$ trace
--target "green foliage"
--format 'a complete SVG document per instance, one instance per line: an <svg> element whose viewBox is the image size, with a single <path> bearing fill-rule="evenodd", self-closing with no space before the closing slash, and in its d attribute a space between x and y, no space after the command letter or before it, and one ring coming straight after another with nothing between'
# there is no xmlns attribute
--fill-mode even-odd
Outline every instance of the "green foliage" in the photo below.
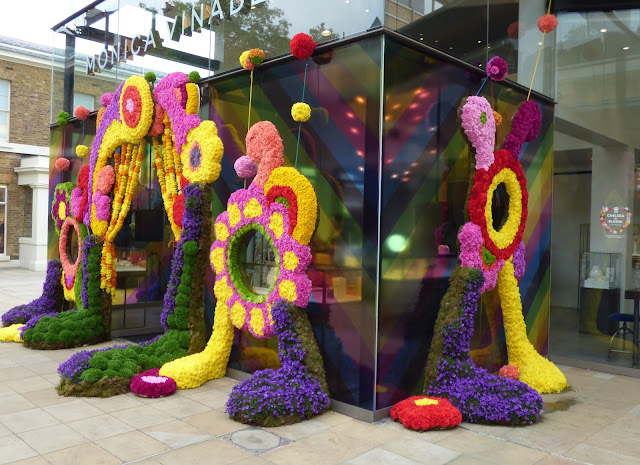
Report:
<svg viewBox="0 0 640 465"><path fill-rule="evenodd" d="M60 111L62 112L59 112L57 117L57 121L56 121L58 126L63 127L67 125L70 118L70 114L64 111Z"/></svg>
<svg viewBox="0 0 640 465"><path fill-rule="evenodd" d="M94 354L90 360L90 366L97 369L102 370L106 370L108 367L108 360L106 354L103 352L99 352L95 354Z"/></svg>
<svg viewBox="0 0 640 465"><path fill-rule="evenodd" d="M109 369L105 370L104 369L103 375L109 378L114 378L119 375L117 374L119 373L114 370Z"/></svg>
<svg viewBox="0 0 640 465"><path fill-rule="evenodd" d="M58 336L58 334L49 332L47 332L44 336L44 342L47 344L55 344L60 342L60 340Z"/></svg>
<svg viewBox="0 0 640 465"><path fill-rule="evenodd" d="M200 75L197 71L193 71L188 74L188 79L190 83L196 83L200 81Z"/></svg>
<svg viewBox="0 0 640 465"><path fill-rule="evenodd" d="M148 72L146 72L144 76L145 80L150 83L154 83L155 82L157 78L155 73L150 71Z"/></svg>
<svg viewBox="0 0 640 465"><path fill-rule="evenodd" d="M98 381L103 377L103 373L101 370L94 368L89 368L89 369L83 372L80 376L81 381L87 382L90 383L94 383Z"/></svg>
<svg viewBox="0 0 640 465"><path fill-rule="evenodd" d="M71 331L67 329L65 329L60 332L59 337L60 341L66 344L70 345L74 342L75 338L75 334Z"/></svg>

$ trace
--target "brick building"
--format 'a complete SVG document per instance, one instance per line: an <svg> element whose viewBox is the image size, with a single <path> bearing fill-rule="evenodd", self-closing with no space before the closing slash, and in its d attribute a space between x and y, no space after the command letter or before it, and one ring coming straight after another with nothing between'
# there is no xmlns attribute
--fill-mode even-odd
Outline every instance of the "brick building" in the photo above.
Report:
<svg viewBox="0 0 640 465"><path fill-rule="evenodd" d="M0 266L17 265L31 269L45 269L46 265L48 196L50 95L51 87L51 48L42 46L11 38L0 36Z"/></svg>

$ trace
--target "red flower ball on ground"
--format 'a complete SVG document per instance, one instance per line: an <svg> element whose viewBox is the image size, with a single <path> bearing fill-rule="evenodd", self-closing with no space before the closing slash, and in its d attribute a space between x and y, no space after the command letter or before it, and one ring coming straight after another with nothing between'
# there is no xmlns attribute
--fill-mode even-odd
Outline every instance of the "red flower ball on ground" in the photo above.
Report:
<svg viewBox="0 0 640 465"><path fill-rule="evenodd" d="M556 28L558 24L558 20L554 15L550 14L545 14L538 20L537 25L538 28L541 32L546 33L552 32Z"/></svg>
<svg viewBox="0 0 640 465"><path fill-rule="evenodd" d="M457 426L462 420L461 412L445 398L424 396L413 396L396 404L391 410L390 415L393 420L400 421L406 428L421 431L426 431L432 429L445 429Z"/></svg>
<svg viewBox="0 0 640 465"><path fill-rule="evenodd" d="M159 368L155 368L142 373L134 377L131 381L131 391L135 394L144 397L155 398L167 396L174 393L177 389L176 382L171 378L163 376L159 376Z"/></svg>
<svg viewBox="0 0 640 465"><path fill-rule="evenodd" d="M510 365L506 365L502 367L501 367L499 371L499 375L500 377L509 378L516 380L518 380L519 376L519 372L518 367Z"/></svg>
<svg viewBox="0 0 640 465"><path fill-rule="evenodd" d="M317 45L310 35L303 33L299 33L294 36L290 42L290 49L292 54L297 58L301 59L305 59L312 55Z"/></svg>

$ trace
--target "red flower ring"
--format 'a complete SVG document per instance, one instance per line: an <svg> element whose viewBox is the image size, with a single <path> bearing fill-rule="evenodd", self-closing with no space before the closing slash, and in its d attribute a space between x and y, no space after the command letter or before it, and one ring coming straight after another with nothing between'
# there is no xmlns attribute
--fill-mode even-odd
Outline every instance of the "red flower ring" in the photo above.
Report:
<svg viewBox="0 0 640 465"><path fill-rule="evenodd" d="M131 381L130 387L132 392L139 396L151 398L155 398L167 396L172 394L177 390L176 382L171 378L164 376L159 376L159 368L155 368L147 371L135 376Z"/></svg>
<svg viewBox="0 0 640 465"><path fill-rule="evenodd" d="M122 112L125 122L130 128L135 128L138 124L140 120L142 108L140 92L135 86L131 85L125 89L121 102L123 107Z"/></svg>
<svg viewBox="0 0 640 465"><path fill-rule="evenodd" d="M470 220L481 228L485 246L497 259L507 259L513 255L522 240L528 214L528 195L526 178L519 162L505 149L494 152L495 160L488 170L477 170L474 177L474 183L469 201ZM491 205L494 191L503 181L510 200L508 215L505 223L500 230L495 230L491 220Z"/></svg>
<svg viewBox="0 0 640 465"><path fill-rule="evenodd" d="M461 412L445 398L422 396L413 396L396 404L391 410L390 415L393 420L400 421L407 428L422 431L426 431L432 429L445 429L454 427L461 423L462 419Z"/></svg>

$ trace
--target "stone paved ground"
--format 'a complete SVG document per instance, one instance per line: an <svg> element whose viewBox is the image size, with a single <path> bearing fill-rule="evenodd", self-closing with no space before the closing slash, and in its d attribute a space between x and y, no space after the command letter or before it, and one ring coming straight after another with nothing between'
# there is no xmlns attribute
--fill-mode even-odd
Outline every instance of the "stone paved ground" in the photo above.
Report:
<svg viewBox="0 0 640 465"><path fill-rule="evenodd" d="M46 465L75 464L83 465L136 463L141 465L240 464L347 464L362 465L391 464L403 465L418 464L517 464L560 465L582 463L605 464L640 464L640 379L561 366L573 388L564 393L544 396L547 410L539 424L515 428L466 424L449 431L417 433L406 430L397 423L387 420L369 424L332 412L297 425L270 429L251 428L232 421L224 414L224 404L235 380L225 378L209 382L197 389L184 391L165 399L143 399L130 394L104 399L58 397L53 386L58 382L57 366L75 351L32 351L19 344L0 344L0 464ZM44 273L0 269L0 313L39 294Z"/></svg>

